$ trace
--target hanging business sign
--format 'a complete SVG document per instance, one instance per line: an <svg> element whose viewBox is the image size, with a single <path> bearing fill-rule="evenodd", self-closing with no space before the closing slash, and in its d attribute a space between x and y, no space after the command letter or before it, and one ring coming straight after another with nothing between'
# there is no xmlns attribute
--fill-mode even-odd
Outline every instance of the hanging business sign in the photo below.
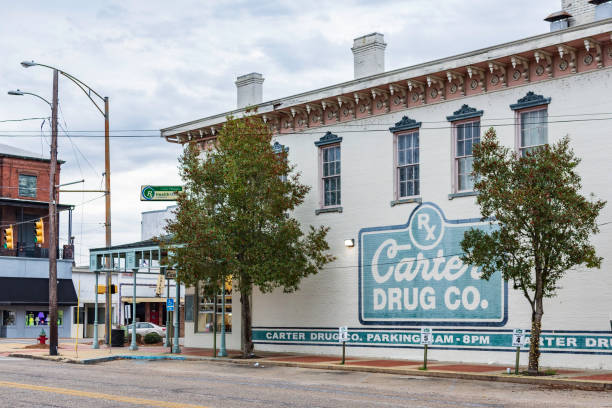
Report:
<svg viewBox="0 0 612 408"><path fill-rule="evenodd" d="M181 186L158 186L144 185L141 186L140 199L142 201L176 201L178 198L178 193L184 188Z"/></svg>
<svg viewBox="0 0 612 408"><path fill-rule="evenodd" d="M481 279L479 267L464 264L460 257L463 253L460 244L466 230L473 228L491 231L495 226L477 219L447 220L441 209L433 203L423 203L412 212L407 224L362 229L359 234L359 321L366 325L382 325L503 326L507 319L507 284L498 271L487 280Z"/></svg>

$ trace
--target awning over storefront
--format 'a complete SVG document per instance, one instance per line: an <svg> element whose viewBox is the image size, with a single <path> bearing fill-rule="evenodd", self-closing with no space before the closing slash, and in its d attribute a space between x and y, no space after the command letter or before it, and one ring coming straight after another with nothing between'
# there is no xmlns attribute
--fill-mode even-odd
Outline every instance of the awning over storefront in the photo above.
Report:
<svg viewBox="0 0 612 408"><path fill-rule="evenodd" d="M48 279L38 278L30 278L0 277L0 305L48 305L49 301L49 283ZM77 304L77 298L72 279L58 279L58 287L57 294L59 306L71 306Z"/></svg>

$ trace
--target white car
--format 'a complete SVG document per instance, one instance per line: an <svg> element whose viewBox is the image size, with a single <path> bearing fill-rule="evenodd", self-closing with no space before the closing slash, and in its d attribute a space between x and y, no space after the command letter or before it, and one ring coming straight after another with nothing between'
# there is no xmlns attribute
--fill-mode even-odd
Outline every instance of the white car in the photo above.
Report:
<svg viewBox="0 0 612 408"><path fill-rule="evenodd" d="M160 337L164 337L165 335L166 328L157 325L149 322L136 322L136 334L140 334L144 337L147 333L156 332ZM131 333L133 325L131 324L127 326L128 334L132 334Z"/></svg>

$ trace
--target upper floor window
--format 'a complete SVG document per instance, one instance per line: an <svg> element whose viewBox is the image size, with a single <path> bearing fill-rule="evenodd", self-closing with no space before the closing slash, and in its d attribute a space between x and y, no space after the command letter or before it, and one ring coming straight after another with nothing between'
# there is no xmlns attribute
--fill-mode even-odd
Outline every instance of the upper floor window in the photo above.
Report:
<svg viewBox="0 0 612 408"><path fill-rule="evenodd" d="M421 123L404 116L402 119L389 129L394 135L394 179L395 201L392 201L391 205L401 202L401 200L414 198L420 196L420 145L419 130Z"/></svg>
<svg viewBox="0 0 612 408"><path fill-rule="evenodd" d="M547 121L548 115L546 107L545 109L530 110L519 113L519 129L520 127L519 147L521 154L524 155L528 152L531 152L535 149L548 143L548 137L547 130L548 130Z"/></svg>
<svg viewBox="0 0 612 408"><path fill-rule="evenodd" d="M457 192L466 191L472 191L474 188L474 179L472 175L473 167L473 146L480 142L480 121L473 121L457 124L455 128L455 163L457 182L456 181Z"/></svg>
<svg viewBox="0 0 612 408"><path fill-rule="evenodd" d="M288 154L289 148L281 144L277 141L272 146L273 150L276 155L279 155L283 153ZM279 177L282 182L287 182L288 178L288 174L283 174L279 176Z"/></svg>
<svg viewBox="0 0 612 408"><path fill-rule="evenodd" d="M530 91L515 104L510 105L510 108L516 112L517 128L516 140L517 150L523 155L536 149L548 143L548 104L550 104L551 98L546 98L541 95L537 95Z"/></svg>
<svg viewBox="0 0 612 408"><path fill-rule="evenodd" d="M36 198L37 182L37 177L32 175L19 174L19 184L18 188L19 192L19 196L26 197Z"/></svg>
<svg viewBox="0 0 612 408"><path fill-rule="evenodd" d="M341 168L340 145L322 148L322 176L324 195L324 207L341 205Z"/></svg>
<svg viewBox="0 0 612 408"><path fill-rule="evenodd" d="M452 122L452 183L453 196L466 194L470 194L474 191L473 162L473 147L480 142L480 118L483 114L483 110L477 110L464 104L460 109L454 112L452 116L447 116L447 120Z"/></svg>
<svg viewBox="0 0 612 408"><path fill-rule="evenodd" d="M321 207L339 207L341 204L341 150L340 143L343 139L328 131L320 140L314 143L320 148L320 157L321 197Z"/></svg>
<svg viewBox="0 0 612 408"><path fill-rule="evenodd" d="M419 155L419 131L417 130L406 134L401 134L397 136L397 171L398 193L398 198L404 198L420 195Z"/></svg>

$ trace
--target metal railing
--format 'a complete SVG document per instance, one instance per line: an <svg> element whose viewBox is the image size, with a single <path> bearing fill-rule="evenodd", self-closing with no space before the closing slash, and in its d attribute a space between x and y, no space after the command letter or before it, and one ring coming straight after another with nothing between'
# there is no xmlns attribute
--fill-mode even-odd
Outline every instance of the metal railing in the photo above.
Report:
<svg viewBox="0 0 612 408"><path fill-rule="evenodd" d="M11 250L0 247L0 256L26 257L29 258L49 258L49 249L35 246L19 246L15 249L11 249ZM61 249L58 248L57 255L57 259L74 259L74 245L63 245L65 246Z"/></svg>

